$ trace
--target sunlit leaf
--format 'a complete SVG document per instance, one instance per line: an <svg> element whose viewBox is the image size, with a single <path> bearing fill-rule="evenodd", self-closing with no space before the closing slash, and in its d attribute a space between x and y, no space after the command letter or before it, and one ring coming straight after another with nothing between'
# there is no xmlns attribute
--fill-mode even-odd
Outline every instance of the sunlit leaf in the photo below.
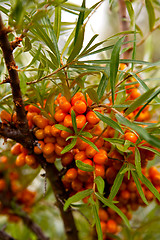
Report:
<svg viewBox="0 0 160 240"><path fill-rule="evenodd" d="M99 152L99 150L96 145L92 142L88 140L88 139L81 136L78 136L81 140L87 143L92 147L98 152Z"/></svg>
<svg viewBox="0 0 160 240"><path fill-rule="evenodd" d="M72 130L68 128L63 125L59 124L56 124L53 126L60 130L65 131L70 133L74 133L73 132Z"/></svg>
<svg viewBox="0 0 160 240"><path fill-rule="evenodd" d="M76 144L77 140L77 138L73 138L71 142L71 143L64 147L64 148L61 152L61 154L63 154L70 151Z"/></svg>
<svg viewBox="0 0 160 240"><path fill-rule="evenodd" d="M145 3L148 14L149 22L150 31L152 31L153 28L155 24L156 19L153 4L152 6L152 1L150 0L145 0Z"/></svg>
<svg viewBox="0 0 160 240"><path fill-rule="evenodd" d="M98 240L103 240L103 236L102 232L101 225L98 213L98 206L97 208L96 204L93 204L92 206L94 218L95 220L96 227L98 238Z"/></svg>
<svg viewBox="0 0 160 240"><path fill-rule="evenodd" d="M80 30L82 25L83 25L84 17L85 12L84 11L80 11L77 23L76 28L74 42L74 44L75 46L79 33ZM85 0L83 0L81 7L84 8L85 8Z"/></svg>
<svg viewBox="0 0 160 240"><path fill-rule="evenodd" d="M97 91L98 99L100 100L102 98L105 91L108 83L108 79L106 75L104 73L100 81Z"/></svg>
<svg viewBox="0 0 160 240"><path fill-rule="evenodd" d="M88 189L83 191L82 191L75 194L71 197L67 199L64 205L64 211L68 210L67 209L70 205L71 204L79 201L86 197L91 195L93 192L93 190L92 189Z"/></svg>
<svg viewBox="0 0 160 240"><path fill-rule="evenodd" d="M94 171L94 167L79 160L76 160L76 165L80 170L88 172L93 172Z"/></svg>
<svg viewBox="0 0 160 240"><path fill-rule="evenodd" d="M105 183L102 177L101 176L97 176L94 180L95 184L96 183L98 191L100 194L103 194L105 186Z"/></svg>
<svg viewBox="0 0 160 240"><path fill-rule="evenodd" d="M55 8L55 14L54 29L55 35L58 41L59 38L61 25L61 8L62 7L58 6L56 7Z"/></svg>
<svg viewBox="0 0 160 240"><path fill-rule="evenodd" d="M72 109L71 114L71 116L73 128L75 132L76 133L77 133L77 129L76 116L74 111Z"/></svg>
<svg viewBox="0 0 160 240"><path fill-rule="evenodd" d="M94 102L98 104L99 101L97 93L93 88L88 88L86 91L93 102Z"/></svg>
<svg viewBox="0 0 160 240"><path fill-rule="evenodd" d="M137 172L137 173L140 179L142 177L141 162L141 158L140 153L137 147L135 147L135 164Z"/></svg>

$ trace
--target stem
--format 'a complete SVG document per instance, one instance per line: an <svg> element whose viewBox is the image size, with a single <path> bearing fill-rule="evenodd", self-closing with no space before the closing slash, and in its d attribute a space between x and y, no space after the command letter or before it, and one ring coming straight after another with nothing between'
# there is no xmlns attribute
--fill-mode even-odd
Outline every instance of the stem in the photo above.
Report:
<svg viewBox="0 0 160 240"><path fill-rule="evenodd" d="M123 31L127 31L129 30L129 26L128 22L127 17L126 7L125 0L119 0L119 9L120 25L120 30ZM125 51L122 55L122 58L127 59L129 59L130 52L129 51ZM127 45L129 44L123 44L122 47L123 49L129 46ZM124 41L127 42L128 40L128 36L126 36Z"/></svg>
<svg viewBox="0 0 160 240"><path fill-rule="evenodd" d="M16 240L16 239L9 235L9 234L2 230L0 230L0 239L3 240Z"/></svg>

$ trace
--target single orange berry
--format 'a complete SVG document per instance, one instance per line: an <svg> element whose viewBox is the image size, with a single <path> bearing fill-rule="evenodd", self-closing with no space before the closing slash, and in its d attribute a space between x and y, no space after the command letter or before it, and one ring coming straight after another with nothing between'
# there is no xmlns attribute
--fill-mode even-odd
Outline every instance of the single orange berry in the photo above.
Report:
<svg viewBox="0 0 160 240"><path fill-rule="evenodd" d="M62 130L60 136L65 139L68 137L72 135L72 134L66 131Z"/></svg>
<svg viewBox="0 0 160 240"><path fill-rule="evenodd" d="M73 160L73 154L69 152L65 153L63 156L62 154L61 161L61 162L64 167L70 164Z"/></svg>
<svg viewBox="0 0 160 240"><path fill-rule="evenodd" d="M65 116L63 124L65 127L72 127L72 121L71 114L70 116L69 114Z"/></svg>
<svg viewBox="0 0 160 240"><path fill-rule="evenodd" d="M137 135L132 132L126 132L124 135L124 139L127 140L132 141L130 142L136 143L137 139L138 139Z"/></svg>
<svg viewBox="0 0 160 240"><path fill-rule="evenodd" d="M30 166L34 165L36 163L36 159L34 155L26 155L25 160L26 164Z"/></svg>
<svg viewBox="0 0 160 240"><path fill-rule="evenodd" d="M33 122L38 128L42 128L42 129L46 127L48 124L48 119L47 119L40 115L35 115L32 120Z"/></svg>
<svg viewBox="0 0 160 240"><path fill-rule="evenodd" d="M54 124L51 128L51 132L52 136L56 137L60 136L61 130L57 129Z"/></svg>
<svg viewBox="0 0 160 240"><path fill-rule="evenodd" d="M107 221L106 228L107 232L110 233L114 234L117 233L118 229L117 224L114 220L111 219Z"/></svg>
<svg viewBox="0 0 160 240"><path fill-rule="evenodd" d="M38 146L34 146L34 153L37 154L41 154L43 152L44 142L42 141L38 141Z"/></svg>
<svg viewBox="0 0 160 240"><path fill-rule="evenodd" d="M19 155L21 152L21 144L20 143L16 143L16 144L12 146L11 151L12 154L15 155Z"/></svg>
<svg viewBox="0 0 160 240"><path fill-rule="evenodd" d="M2 121L2 122L8 124L6 123L11 122L11 113L10 115L7 111L3 110L0 112L0 117Z"/></svg>
<svg viewBox="0 0 160 240"><path fill-rule="evenodd" d="M18 155L16 159L16 163L15 161L16 166L20 167L25 165L26 162L25 161L26 154L24 153L22 153Z"/></svg>
<svg viewBox="0 0 160 240"><path fill-rule="evenodd" d="M45 136L49 137L53 136L52 135L51 131L52 127L51 125L47 125L44 129L44 132Z"/></svg>
<svg viewBox="0 0 160 240"><path fill-rule="evenodd" d="M64 112L60 109L56 111L54 117L57 122L62 122L64 119L66 115L66 113Z"/></svg>
<svg viewBox="0 0 160 240"><path fill-rule="evenodd" d="M46 157L46 161L49 163L54 163L56 159L57 155L56 157L56 154L53 155L49 157Z"/></svg>
<svg viewBox="0 0 160 240"><path fill-rule="evenodd" d="M7 186L6 185L6 181L4 179L0 179L0 191L4 191L5 190Z"/></svg>
<svg viewBox="0 0 160 240"><path fill-rule="evenodd" d="M60 109L64 112L69 112L70 108L71 108L71 104L67 101L65 97L60 97L59 100L59 105Z"/></svg>
<svg viewBox="0 0 160 240"><path fill-rule="evenodd" d="M105 164L106 160L108 159L107 152L105 150L101 149L100 148L99 152L94 155L93 160L96 164Z"/></svg>
<svg viewBox="0 0 160 240"><path fill-rule="evenodd" d="M41 111L40 109L30 104L28 107L28 112L35 112L39 114Z"/></svg>
<svg viewBox="0 0 160 240"><path fill-rule="evenodd" d="M78 92L72 97L71 102L71 104L74 105L76 101L81 100L85 102L86 102L84 95L80 92Z"/></svg>
<svg viewBox="0 0 160 240"><path fill-rule="evenodd" d="M102 221L107 221L109 217L107 211L105 209L101 208L100 208L98 212L98 214L101 222Z"/></svg>
<svg viewBox="0 0 160 240"><path fill-rule="evenodd" d="M93 111L89 111L86 115L86 119L88 123L89 122L91 124L96 125L100 120L97 116Z"/></svg>
<svg viewBox="0 0 160 240"><path fill-rule="evenodd" d="M76 155L75 153L74 159L77 160L83 161L84 160L87 158L85 151L79 151Z"/></svg>
<svg viewBox="0 0 160 240"><path fill-rule="evenodd" d="M79 100L75 102L74 105L74 109L77 113L82 114L86 112L87 106L85 102L81 100Z"/></svg>
<svg viewBox="0 0 160 240"><path fill-rule="evenodd" d="M55 143L56 142L56 138L54 137L45 137L44 139L44 143Z"/></svg>
<svg viewBox="0 0 160 240"><path fill-rule="evenodd" d="M77 174L77 170L74 168L70 168L66 173L65 175L68 182L70 182L74 180L75 178L76 180Z"/></svg>
<svg viewBox="0 0 160 240"><path fill-rule="evenodd" d="M86 121L86 117L83 115L78 115L76 118L77 128L81 128L80 129L85 125Z"/></svg>
<svg viewBox="0 0 160 240"><path fill-rule="evenodd" d="M56 143L55 144L55 152L58 156L62 156L61 151L62 153L63 147Z"/></svg>
<svg viewBox="0 0 160 240"><path fill-rule="evenodd" d="M103 179L105 176L105 169L104 165L95 164L95 175L97 176L101 176Z"/></svg>
<svg viewBox="0 0 160 240"><path fill-rule="evenodd" d="M36 129L35 135L38 140L44 139L45 134L44 136L44 130L42 129L38 129L37 131Z"/></svg>
<svg viewBox="0 0 160 240"><path fill-rule="evenodd" d="M56 140L58 144L59 145L63 147L66 146L67 143L65 139L61 137L57 137Z"/></svg>
<svg viewBox="0 0 160 240"><path fill-rule="evenodd" d="M48 155L46 156L53 154L55 148L53 143L46 143L43 148L43 154Z"/></svg>
<svg viewBox="0 0 160 240"><path fill-rule="evenodd" d="M83 186L83 184L80 180L76 178L76 179L73 180L71 184L72 189L77 192L81 190Z"/></svg>
<svg viewBox="0 0 160 240"><path fill-rule="evenodd" d="M92 146L88 145L86 148L85 153L88 158L93 158L94 156L97 152Z"/></svg>

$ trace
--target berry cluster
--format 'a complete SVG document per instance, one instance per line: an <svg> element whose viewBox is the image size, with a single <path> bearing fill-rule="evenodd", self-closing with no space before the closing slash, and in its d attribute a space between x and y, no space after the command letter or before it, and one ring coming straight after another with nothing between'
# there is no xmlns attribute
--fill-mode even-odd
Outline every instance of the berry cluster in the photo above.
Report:
<svg viewBox="0 0 160 240"><path fill-rule="evenodd" d="M12 209L11 203L14 200L15 203L22 207L22 209L26 212L30 212L35 200L36 194L36 193L32 191L27 188L24 188L20 182L20 177L18 172L15 167L15 164L10 162L8 157L4 156L1 156L0 159L0 202L1 214L6 215L8 216L8 220L16 222L20 220L20 217L18 217L14 210L14 206Z"/></svg>
<svg viewBox="0 0 160 240"><path fill-rule="evenodd" d="M37 155L41 155L45 158L46 162L54 164L55 160L60 158L62 166L65 170L62 179L63 184L69 196L86 189L95 188L94 179L98 176L103 177L105 184L105 196L107 197L117 175L124 163L130 163L135 165L135 143L140 153L142 169L144 175L151 181L158 191L160 191L160 174L156 168L150 168L148 173L145 168L148 161L153 159L155 154L148 150L140 148L139 144L148 146L148 144L140 139L137 133L133 132L129 129L124 129L125 135L118 133L118 138L130 142L128 146L127 151L121 152L106 139L115 137L116 130L109 126L103 126L95 112L92 109L93 106L92 101L87 94L85 95L81 92L77 92L70 101L60 94L55 98L55 112L52 120L45 118L41 113L40 109L30 104L26 106L27 116L29 128L33 131L37 143L34 147L32 154L20 144L16 143L11 150L12 154L17 155L15 164L18 166L23 166L27 164L34 169L38 167ZM129 179L125 176L121 186L115 198L118 203L117 205L126 216L130 220L133 212L140 206L145 206L139 194L135 183L132 177ZM120 231L121 218L110 208L99 208L99 215L104 239L108 239L106 233L114 234ZM127 81L126 90L126 97L127 101L133 100L141 95L138 89L138 83L134 84L134 79L130 77ZM149 120L150 116L148 107L145 107L136 119L138 121L144 121ZM94 171L85 171L77 167L76 161L80 161L87 165L94 166ZM109 113L109 108L112 104L111 98L109 98L109 103L106 103L106 108L97 106L94 110L101 112L103 115L103 111ZM153 194L142 184L143 191L148 202L152 201L154 198ZM8 121L12 121L12 117L6 112L2 110L1 115L1 119L3 123L8 123ZM74 111L77 132L80 133L81 129L91 135L78 135L75 131L72 115ZM127 116L130 120L134 118L142 107L142 105ZM76 142L70 150L63 151L71 142L72 137L76 137ZM87 204L88 197L82 199ZM62 126L57 128L57 124Z"/></svg>

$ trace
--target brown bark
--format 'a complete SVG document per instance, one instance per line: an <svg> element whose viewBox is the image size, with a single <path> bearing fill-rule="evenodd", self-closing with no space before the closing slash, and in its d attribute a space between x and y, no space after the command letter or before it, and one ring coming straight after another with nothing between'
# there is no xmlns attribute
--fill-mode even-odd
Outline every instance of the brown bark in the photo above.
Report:
<svg viewBox="0 0 160 240"><path fill-rule="evenodd" d="M2 230L0 230L0 239L3 240L16 240L16 239L9 235L9 234Z"/></svg>
<svg viewBox="0 0 160 240"><path fill-rule="evenodd" d="M8 30L4 25L0 14L0 45L2 49L5 61L9 74L9 79L12 90L13 99L18 120L16 126L10 124L6 124L0 123L0 135L7 139L8 138L12 139L20 143L24 146L30 149L33 149L35 142L32 134L29 130L23 101L20 89L20 83L18 75L17 69L12 53L12 47L9 41L7 36ZM64 212L63 209L63 203L66 198L66 193L60 178L59 176L59 172L53 164L46 163L45 159L41 156L37 156L39 162L46 172L46 176L49 180L57 201L57 205L60 211L64 224L67 240L78 240L78 233L75 224L73 216L71 210ZM26 222L27 224L27 219Z"/></svg>

